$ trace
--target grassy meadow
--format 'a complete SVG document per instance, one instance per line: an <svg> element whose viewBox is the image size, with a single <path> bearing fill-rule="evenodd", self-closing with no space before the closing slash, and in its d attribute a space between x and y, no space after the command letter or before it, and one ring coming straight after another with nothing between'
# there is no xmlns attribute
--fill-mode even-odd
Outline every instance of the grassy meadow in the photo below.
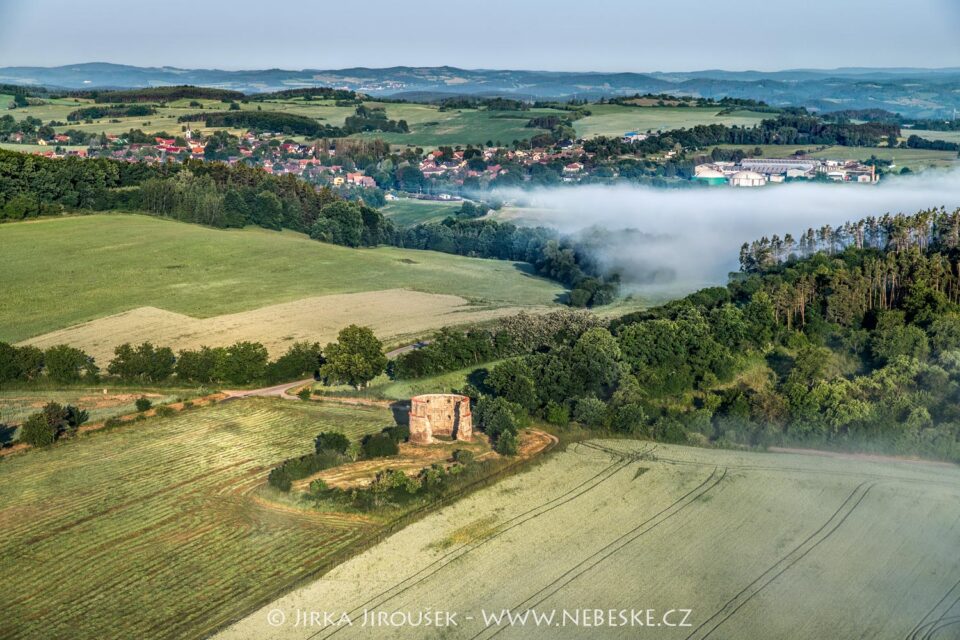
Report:
<svg viewBox="0 0 960 640"><path fill-rule="evenodd" d="M880 159L893 161L897 167L908 167L913 171L919 171L928 168L946 168L956 166L958 162L958 152L948 151L879 147L854 147L838 145L819 147L815 145L717 145L723 149L742 149L749 154L758 146L763 151L760 157L771 158L785 158L792 157L798 152L803 152L813 158L824 159L865 161L874 156Z"/></svg>
<svg viewBox="0 0 960 640"><path fill-rule="evenodd" d="M430 148L442 145L481 145L489 141L509 145L515 140L527 139L545 130L526 127L527 122L535 116L562 113L552 109L531 109L523 111L493 111L469 109L442 111L431 105L386 104L387 116L392 119L407 119L408 114L416 117L407 120L410 127L409 134L373 132L355 135L359 137L380 138L392 144L416 146Z"/></svg>
<svg viewBox="0 0 960 640"><path fill-rule="evenodd" d="M738 111L725 115L718 115L719 108L681 107L633 107L615 104L591 104L587 108L591 111L591 115L573 122L578 135L586 138L598 136L620 136L629 131L640 131L640 132L687 128L700 124L721 124L745 126L752 126L771 115L747 111Z"/></svg>
<svg viewBox="0 0 960 640"><path fill-rule="evenodd" d="M949 142L960 143L960 131L941 131L917 129L905 129L902 130L902 136L907 137L911 135L916 135L922 138L930 140L943 140Z"/></svg>
<svg viewBox="0 0 960 640"><path fill-rule="evenodd" d="M0 638L101 638L199 639L329 565L381 525L369 518L288 508L262 499L268 470L286 458L311 452L313 437L322 430L338 430L355 439L394 423L388 408L356 407L262 399L246 399L186 412L167 419L153 418L3 460L0 488L0 584L5 585L5 614L0 619Z"/></svg>
<svg viewBox="0 0 960 640"><path fill-rule="evenodd" d="M559 285L533 275L528 265L393 248L354 249L316 242L301 234L260 229L219 230L141 215L106 214L0 224L0 260L6 294L0 300L0 340L18 341L125 311L172 324L173 336L188 330L190 319L211 319L208 329L227 329L238 324L280 338L296 332L286 318L322 321L326 313L331 318L328 329L334 331L351 322L370 323L376 319L389 334L392 314L405 319L394 333L415 332L417 319L424 327L455 323L457 318L444 316L473 310L552 304L563 291ZM248 313L254 316L219 318L225 314ZM291 307L268 309L268 305L295 305ZM92 339L103 333L91 327ZM359 298L326 296L356 294ZM405 301L403 290L413 291Z"/></svg>
<svg viewBox="0 0 960 640"><path fill-rule="evenodd" d="M49 402L74 405L89 412L89 423L96 423L115 416L130 414L136 411L135 402L137 398L146 397L154 404L164 404L196 396L199 391L195 388L146 387L116 387L108 384L95 387L68 387L47 389L40 387L0 390L0 424L20 423L31 414L36 412Z"/></svg>
<svg viewBox="0 0 960 640"><path fill-rule="evenodd" d="M957 622L950 614L960 576L960 470L953 466L811 455L754 453L700 449L622 440L576 443L525 473L503 480L413 524L316 581L268 605L217 636L218 640L260 640L299 637L289 624L271 628L266 621L267 611L279 608L290 622L298 609L346 610L359 621L362 611L459 611L458 627L445 629L444 638L639 638L645 629L597 626L588 630L574 625L511 626L484 621L481 611L552 611L589 609L656 609L658 616L671 609L691 609L686 627L657 627L656 638L777 638L787 640L819 640L823 638L903 638L919 625L927 630ZM370 638L371 630L356 625L310 631L316 639ZM408 627L381 630L392 638L421 638L424 630Z"/></svg>
<svg viewBox="0 0 960 640"><path fill-rule="evenodd" d="M447 217L453 215L462 206L462 202L451 202L424 200L419 200L411 198L405 198L387 202L381 210L384 215L388 217L396 224L400 226L410 226L418 224L441 221Z"/></svg>

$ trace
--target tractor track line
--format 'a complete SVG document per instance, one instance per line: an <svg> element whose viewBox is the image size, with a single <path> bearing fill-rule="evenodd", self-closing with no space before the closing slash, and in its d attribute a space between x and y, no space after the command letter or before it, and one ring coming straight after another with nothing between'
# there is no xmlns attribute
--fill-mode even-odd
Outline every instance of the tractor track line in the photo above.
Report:
<svg viewBox="0 0 960 640"><path fill-rule="evenodd" d="M718 466L711 473L705 480L665 508L631 529L592 554L510 610L531 609L539 605L568 585L637 539L671 518L682 512L700 497L713 489L725 479L727 471L725 467L717 478ZM510 628L509 625L500 627L489 636L491 638ZM472 636L470 640L476 640L492 627L489 626ZM527 605L529 601L543 594L546 590L550 590L534 603Z"/></svg>
<svg viewBox="0 0 960 640"><path fill-rule="evenodd" d="M426 580L451 563L483 545L492 541L510 530L559 507L585 494L608 480L620 471L639 459L639 457L656 449L656 444L632 455L616 454L621 458L593 476L560 495L506 521L509 526L499 530L494 534L472 545L464 545L445 554L408 577L357 606L350 612L350 616L372 605L378 607ZM323 629L308 636L308 640L316 638L330 638L344 627L337 627L322 637ZM595 482L578 493L574 493L595 479ZM410 580L414 581L398 590L396 590ZM378 602L373 602L380 598L384 598Z"/></svg>
<svg viewBox="0 0 960 640"><path fill-rule="evenodd" d="M931 637L925 632L921 637L920 633L929 627L933 626L944 618L949 611L960 602L960 595L954 600L952 604L935 619L927 622L927 618L934 614L937 610L950 596L956 589L960 588L960 580L957 580L946 592L941 598L920 620L906 637L906 640L922 640Z"/></svg>
<svg viewBox="0 0 960 640"><path fill-rule="evenodd" d="M799 544L790 552L775 563L725 603L723 607L699 625L687 636L687 640L694 638L702 629L716 618L721 617L701 638L706 639L741 608L767 586L805 557L835 532L859 506L876 483L865 481L856 487L824 524ZM791 558L812 541L814 542L795 557ZM768 576L770 572L776 570L780 565L784 565L775 573ZM750 593L746 595L757 583L762 583ZM725 610L734 605L734 607L725 614ZM839 517L838 521L831 525Z"/></svg>

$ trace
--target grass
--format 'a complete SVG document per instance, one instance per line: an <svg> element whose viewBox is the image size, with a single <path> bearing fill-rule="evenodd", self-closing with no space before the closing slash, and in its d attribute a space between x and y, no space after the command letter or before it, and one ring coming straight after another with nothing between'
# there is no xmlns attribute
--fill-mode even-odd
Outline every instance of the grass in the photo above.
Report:
<svg viewBox="0 0 960 640"><path fill-rule="evenodd" d="M432 148L442 145L476 145L491 141L509 145L515 140L527 139L545 130L524 126L535 116L563 113L553 109L533 109L515 112L467 109L442 111L435 105L408 103L383 103L367 101L368 106L385 108L389 119L407 121L411 131L407 134L376 132L356 134L356 137L379 138L396 145ZM611 105L588 105L592 115L575 122L575 130L582 138L600 135L618 136L629 130L666 130L703 124L722 123L731 125L750 126L770 115L745 110L718 117L719 108L634 107ZM184 114L206 111L215 112L227 109L229 105L218 101L201 100L202 107L189 107L190 100L177 100L157 107L157 113L149 116L105 118L91 122L71 122L55 128L59 133L69 128L94 133L121 134L138 127L146 132L164 131L178 135L186 126L176 120ZM354 106L338 107L333 101L288 99L284 100L254 101L239 106L244 110L262 109L304 115L334 126L342 126L346 118L354 113ZM95 103L82 99L65 99L10 111L15 118L38 117L44 122L55 120L65 122L68 112ZM207 128L203 122L193 122L189 126L206 134L221 128ZM238 130L226 129L236 134Z"/></svg>
<svg viewBox="0 0 960 640"><path fill-rule="evenodd" d="M458 637L492 637L497 625L486 629L481 611L610 609L691 609L690 627L659 628L654 636L677 639L710 637L804 639L808 638L903 637L933 609L932 621L946 613L956 594L944 599L960 576L955 544L960 534L960 471L955 467L788 454L763 454L658 445L646 459L636 454L653 447L652 443L613 440L573 445L522 475L510 477L412 525L316 581L268 605L216 637L220 640L248 639L277 633L265 624L267 610L281 609L290 621L303 603L323 603L322 608L361 616L363 605L381 611L410 610L459 611ZM584 638L582 627L550 627L550 638ZM392 628L390 638L422 638L422 629ZM624 629L603 628L589 637L625 637ZM344 628L337 638L361 638L367 630ZM527 637L532 624L523 629L506 629L505 637Z"/></svg>
<svg viewBox="0 0 960 640"><path fill-rule="evenodd" d="M360 135L388 140L392 144L422 146L481 144L489 140L510 144L514 139L526 139L544 130L524 127L528 120L537 115L558 112L550 109L535 109L519 112L506 112L481 110L441 111L434 105L403 103L383 103L367 101L368 106L385 108L390 119L407 121L412 131L407 134L374 132ZM95 104L92 100L78 99L67 99L9 111L16 119L23 119L29 116L40 118L44 123L54 120L65 122L65 125L54 127L57 132L74 129L92 133L122 134L132 129L141 129L146 132L165 131L171 134L179 134L187 125L176 120L182 115L206 111L214 112L226 110L230 105L219 101L201 100L202 107L191 107L189 99L175 101L157 107L157 113L149 116L104 118L90 122L66 122L67 114L79 108ZM255 101L240 105L242 110L265 110L291 113L315 118L327 125L342 126L346 117L354 114L355 106L337 107L333 101L289 99L285 100ZM203 122L192 122L190 128L206 133L224 128L207 128ZM227 129L235 134L239 130ZM0 95L0 105L4 104Z"/></svg>
<svg viewBox="0 0 960 640"><path fill-rule="evenodd" d="M771 115L740 110L720 117L718 108L633 107L614 104L594 105L587 106L592 115L574 122L574 127L580 137L611 136L620 136L629 131L637 131L641 132L687 128L700 124L721 124L747 126L756 125L763 119Z"/></svg>
<svg viewBox="0 0 960 640"><path fill-rule="evenodd" d="M145 395L154 405L167 403L196 396L199 391L195 388L148 387L113 387L109 385L94 387L68 387L60 389L11 389L0 391L0 423L20 423L31 414L39 410L48 402L74 405L88 411L91 424L116 416L134 413L136 399Z"/></svg>
<svg viewBox="0 0 960 640"><path fill-rule="evenodd" d="M181 314L195 318L210 318L311 298L310 308L277 309L277 313L308 318L329 313L350 318L350 299L335 299L325 306L322 296L407 288L428 294L456 294L491 307L504 307L551 304L562 291L558 285L532 275L527 265L502 261L467 258L432 252L389 248L353 249L316 242L301 234L258 229L220 230L139 215L110 214L63 218L0 225L0 262L6 295L0 298L0 340L18 341L83 322L142 307L162 309L166 322L189 322ZM431 298L412 296L408 307L393 293L387 309L376 307L376 313L402 313L410 320L429 320L438 310L421 306ZM292 327L284 326L284 317L268 313L239 323L259 326L263 334L282 338ZM449 297L437 300L451 314L464 301ZM353 322L371 322L376 316L365 317L363 306L352 309ZM376 293L361 299L365 305L377 302Z"/></svg>
<svg viewBox="0 0 960 640"><path fill-rule="evenodd" d="M311 512L279 507L261 498L268 470L283 459L311 451L313 437L322 430L340 430L355 439L394 423L387 409L248 398L164 419L150 419L2 461L4 481L0 485L0 584L7 585L5 614L0 621L0 636L7 638L69 637L74 638L200 638L322 568L379 527L376 521L343 514Z"/></svg>
<svg viewBox="0 0 960 640"><path fill-rule="evenodd" d="M761 157L770 158L783 158L792 157L797 151L802 151L811 157L821 159L848 160L866 161L872 156L886 160L891 160L899 167L908 167L914 171L930 168L939 168L956 166L958 159L958 152L932 150L877 147L853 147L837 145L821 148L816 145L718 145L724 149L742 149L750 155L755 147L759 146L763 152Z"/></svg>
<svg viewBox="0 0 960 640"><path fill-rule="evenodd" d="M525 127L530 118L540 115L557 114L557 109L532 109L524 111L493 111L466 109L440 112L437 107L429 105L386 105L388 117L392 119L407 119L411 130L407 134L374 132L356 135L360 137L379 138L393 144L431 148L443 145L482 145L489 141L509 145L515 140L527 139L539 133L544 133L543 129Z"/></svg>
<svg viewBox="0 0 960 640"><path fill-rule="evenodd" d="M902 129L902 136L907 137L911 135L916 135L922 138L930 140L941 140L949 142L960 143L960 131L942 131L915 129Z"/></svg>
<svg viewBox="0 0 960 640"><path fill-rule="evenodd" d="M401 226L412 226L418 224L441 221L447 217L453 215L462 206L462 202L450 202L412 199L411 197L388 202L381 210L387 216L397 224Z"/></svg>

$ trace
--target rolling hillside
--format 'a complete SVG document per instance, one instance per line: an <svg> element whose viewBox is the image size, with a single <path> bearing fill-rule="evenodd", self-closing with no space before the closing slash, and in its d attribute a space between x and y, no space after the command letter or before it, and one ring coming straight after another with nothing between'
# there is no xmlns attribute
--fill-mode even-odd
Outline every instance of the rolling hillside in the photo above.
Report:
<svg viewBox="0 0 960 640"><path fill-rule="evenodd" d="M96 356L108 355L116 343L149 339L177 346L229 343L237 339L259 339L272 349L282 349L293 339L325 339L350 322L370 325L387 339L453 323L479 321L513 310L552 304L564 291L559 285L532 275L529 265L394 248L354 249L320 243L300 234L259 229L218 230L140 215L113 214L75 217L0 225L0 267L5 275L5 295L0 303L0 341L66 342L87 348ZM86 323L64 333L42 335Z"/></svg>

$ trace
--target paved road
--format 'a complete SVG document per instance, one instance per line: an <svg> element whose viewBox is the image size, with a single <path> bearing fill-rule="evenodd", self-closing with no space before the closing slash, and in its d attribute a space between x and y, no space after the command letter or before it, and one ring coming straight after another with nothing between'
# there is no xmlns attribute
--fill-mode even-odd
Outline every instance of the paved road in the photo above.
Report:
<svg viewBox="0 0 960 640"><path fill-rule="evenodd" d="M315 382L313 377L293 382L287 382L263 388L248 390L226 390L222 391L227 395L227 400L236 398L255 397L278 397L290 400L297 400L300 398L287 392L291 389L299 387ZM388 359L393 359L400 355L424 347L432 341L421 341L392 350L385 354Z"/></svg>

